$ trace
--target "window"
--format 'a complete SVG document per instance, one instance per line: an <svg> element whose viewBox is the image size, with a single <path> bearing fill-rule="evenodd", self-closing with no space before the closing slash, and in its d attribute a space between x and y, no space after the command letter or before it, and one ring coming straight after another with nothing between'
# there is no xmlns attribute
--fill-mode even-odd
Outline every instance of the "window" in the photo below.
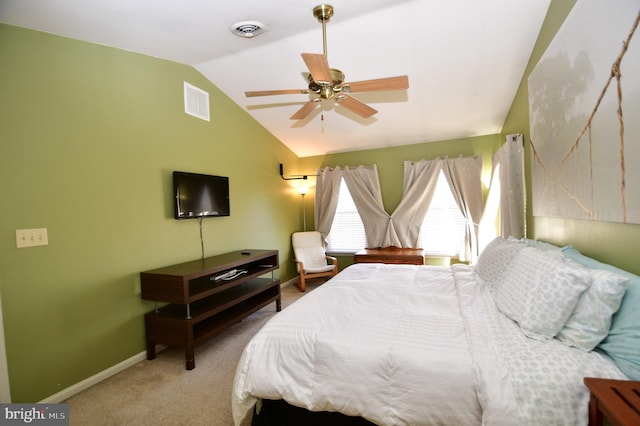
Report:
<svg viewBox="0 0 640 426"><path fill-rule="evenodd" d="M433 198L421 226L419 240L420 247L424 249L426 254L450 256L454 257L459 255L464 246L465 226L466 221L455 200L445 176L441 170L440 172Z"/></svg>
<svg viewBox="0 0 640 426"><path fill-rule="evenodd" d="M367 247L366 236L363 223L357 210L350 193L343 178L340 185L338 202L336 212L332 226L327 238L328 247L326 252L337 253L352 253Z"/></svg>

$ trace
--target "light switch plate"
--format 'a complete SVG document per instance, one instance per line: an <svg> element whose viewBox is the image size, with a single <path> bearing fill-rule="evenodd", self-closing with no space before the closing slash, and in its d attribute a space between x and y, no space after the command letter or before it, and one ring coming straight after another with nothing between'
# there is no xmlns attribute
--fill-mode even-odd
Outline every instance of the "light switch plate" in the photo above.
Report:
<svg viewBox="0 0 640 426"><path fill-rule="evenodd" d="M48 245L47 228L36 228L32 229L20 229L16 230L16 244L17 248L31 247Z"/></svg>

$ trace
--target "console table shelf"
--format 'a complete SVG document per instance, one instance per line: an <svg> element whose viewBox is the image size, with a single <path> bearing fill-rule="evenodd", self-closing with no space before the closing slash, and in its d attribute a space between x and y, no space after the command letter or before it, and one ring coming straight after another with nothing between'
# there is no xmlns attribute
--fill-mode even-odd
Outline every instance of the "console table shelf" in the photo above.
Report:
<svg viewBox="0 0 640 426"><path fill-rule="evenodd" d="M145 324L147 351L147 360L156 358L155 345L162 344L184 348L187 370L195 368L194 353L194 346L203 341L218 334L228 327L272 302L276 302L276 310L281 311L280 281L273 278L273 271L279 268L278 250L244 250L162 268L141 273L141 294L143 299L170 303L145 314ZM231 279L215 279L221 275L234 269L245 272ZM259 278L271 271L271 278Z"/></svg>

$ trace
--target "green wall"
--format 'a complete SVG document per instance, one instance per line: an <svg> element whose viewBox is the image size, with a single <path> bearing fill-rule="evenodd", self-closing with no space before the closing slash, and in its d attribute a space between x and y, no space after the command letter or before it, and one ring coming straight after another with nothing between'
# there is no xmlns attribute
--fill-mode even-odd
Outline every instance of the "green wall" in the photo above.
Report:
<svg viewBox="0 0 640 426"><path fill-rule="evenodd" d="M576 220L546 217L533 217L531 203L531 183L529 178L527 183L528 203L528 237L547 241L562 245L571 244L587 255L617 266L640 275L640 264L637 259L640 237L640 225ZM576 0L552 0L548 13L533 51L523 79L503 127L503 133L523 132L525 137L527 163L527 177L531 176L529 113L527 82L528 77L574 5Z"/></svg>
<svg viewBox="0 0 640 426"><path fill-rule="evenodd" d="M0 24L0 193L2 197L0 218L0 286L12 399L16 402L37 402L145 350L143 316L153 305L140 299L139 271L200 258L201 252L197 220L174 221L171 200L171 171L178 170L223 175L230 177L231 217L204 219L203 226L206 256L246 248L280 249L280 278L284 281L296 275L290 252L290 233L302 229L299 198L279 177L279 162L296 168L297 157L192 67L120 50ZM183 85L184 80L210 93L211 123L184 114ZM49 246L16 249L15 229L47 227Z"/></svg>

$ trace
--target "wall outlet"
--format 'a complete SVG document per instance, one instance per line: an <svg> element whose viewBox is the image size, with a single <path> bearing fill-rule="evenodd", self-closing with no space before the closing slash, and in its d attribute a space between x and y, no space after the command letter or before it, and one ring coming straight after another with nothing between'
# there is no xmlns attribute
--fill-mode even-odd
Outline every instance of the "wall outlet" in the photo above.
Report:
<svg viewBox="0 0 640 426"><path fill-rule="evenodd" d="M16 244L17 248L31 247L48 245L47 228L36 228L32 229L20 229L16 230Z"/></svg>

